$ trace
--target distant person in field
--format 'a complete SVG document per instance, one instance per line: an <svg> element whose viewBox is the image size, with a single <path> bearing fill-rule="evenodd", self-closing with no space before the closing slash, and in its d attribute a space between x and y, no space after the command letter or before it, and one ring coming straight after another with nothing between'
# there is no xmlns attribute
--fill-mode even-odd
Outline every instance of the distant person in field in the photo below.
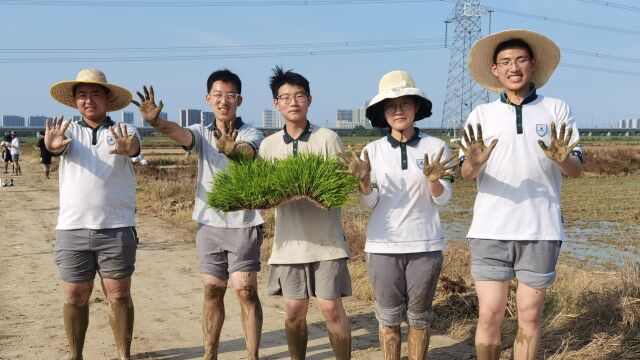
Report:
<svg viewBox="0 0 640 360"><path fill-rule="evenodd" d="M269 295L280 295L284 297L285 331L290 357L294 359L305 359L308 337L306 317L310 298L315 297L326 323L332 348L336 359L349 359L351 355L351 330L342 302L342 297L350 296L352 292L347 262L349 252L340 218L340 208L322 210L306 198L283 203L275 208L275 236L269 263L270 267L267 291ZM280 159L308 152L321 154L328 158L337 156L345 150L336 132L312 124L306 116L312 101L308 80L300 74L275 67L270 83L274 104L285 120L284 128L264 140L259 152L260 157L266 159Z"/></svg>
<svg viewBox="0 0 640 360"><path fill-rule="evenodd" d="M12 173L15 173L15 175L21 175L21 168L19 162L21 152L20 147L20 141L15 132L11 132L11 142L7 145L9 149L11 157L11 160L13 164L14 170Z"/></svg>
<svg viewBox="0 0 640 360"><path fill-rule="evenodd" d="M0 144L0 148L2 156L2 159L4 163L4 169L5 169L4 173L8 173L8 166L10 162L12 165L12 173L13 175L15 171L15 167L13 163L12 164L12 159L9 145L10 146L12 138L10 134L5 134L4 139Z"/></svg>
<svg viewBox="0 0 640 360"><path fill-rule="evenodd" d="M365 146L360 158L353 153L351 158L343 157L348 172L360 179L360 201L372 211L368 221L365 247L367 267L375 295L375 312L379 325L379 337L384 359L399 360L401 353L401 323L405 320L409 324L408 339L408 359L413 360L426 359L429 343L429 326L433 317L432 304L443 262L444 235L439 216L439 207L445 205L451 197L452 168L456 165L450 163L455 157L445 142L426 134L415 127L415 122L431 115L432 102L415 86L412 77L404 71L393 71L384 75L379 82L379 91L366 109L366 115L373 127L389 129L386 136Z"/></svg>
<svg viewBox="0 0 640 360"><path fill-rule="evenodd" d="M52 161L52 155L50 151L46 147L44 139L45 131L40 131L38 135L38 139L37 146L40 152L40 160L43 165L45 172L45 176L49 180Z"/></svg>
<svg viewBox="0 0 640 360"><path fill-rule="evenodd" d="M479 301L479 314L475 342L478 359L499 359L501 352L501 325L504 319L510 281L515 277L518 281L516 297L518 330L514 345L514 359L536 359L540 340L541 318L546 290L555 281L557 260L564 236L560 203L562 176L578 177L582 170L582 151L579 145L579 133L570 108L564 101L540 95L536 91L547 82L560 61L560 50L550 39L537 33L525 30L508 30L485 37L475 43L469 55L469 71L476 81L488 90L500 93L499 100L477 106L468 117L460 152L461 174L464 179L477 179L477 193L471 226L468 236L472 259L471 270Z"/></svg>
<svg viewBox="0 0 640 360"><path fill-rule="evenodd" d="M263 317L257 286L257 273L260 269L260 249L263 238L263 219L257 211L236 211L224 213L208 207L207 198L213 180L218 172L223 170L229 162L241 156L255 157L264 136L262 132L243 120L237 114L238 107L243 103L241 80L235 73L226 69L213 72L207 80L205 100L215 115L215 120L211 125L195 124L185 128L174 122L158 118L164 103L155 104L153 87L143 89L144 95L138 91L140 102L132 101L139 108L142 118L159 131L183 146L186 151L198 153L198 177L193 218L198 224L196 244L204 288L203 321L204 345L204 359L217 359L219 340L225 316L224 297L230 278L240 303L243 327L249 359L258 359Z"/></svg>
<svg viewBox="0 0 640 360"><path fill-rule="evenodd" d="M133 336L134 308L130 290L136 256L137 240L135 225L135 180L131 158L140 154L140 144L138 132L132 125L114 122L106 113L125 108L130 103L131 93L125 89L107 82L106 76L98 69L81 70L74 81L66 81L54 84L50 90L51 96L60 103L79 110L82 120L64 122L62 117L54 119L52 125L47 121L44 142L47 149L55 156L60 156L59 171L60 210L56 230L55 261L58 266L65 298L63 310L64 322L68 343L69 359L83 359L82 353L89 317L89 301L93 288L96 273L100 274L101 284L109 305L109 319L116 343L118 360L130 359L130 347Z"/></svg>

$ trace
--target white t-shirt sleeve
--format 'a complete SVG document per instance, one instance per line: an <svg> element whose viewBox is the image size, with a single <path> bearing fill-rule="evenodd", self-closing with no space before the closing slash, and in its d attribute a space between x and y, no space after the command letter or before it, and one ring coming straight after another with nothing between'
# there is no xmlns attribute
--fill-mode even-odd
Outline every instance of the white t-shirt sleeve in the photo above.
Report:
<svg viewBox="0 0 640 360"><path fill-rule="evenodd" d="M182 148L187 151L192 150L198 153L201 146L204 128L202 125L198 124L194 124L187 127L187 129L191 132L192 136L192 142L191 146L187 147L182 146L184 147Z"/></svg>

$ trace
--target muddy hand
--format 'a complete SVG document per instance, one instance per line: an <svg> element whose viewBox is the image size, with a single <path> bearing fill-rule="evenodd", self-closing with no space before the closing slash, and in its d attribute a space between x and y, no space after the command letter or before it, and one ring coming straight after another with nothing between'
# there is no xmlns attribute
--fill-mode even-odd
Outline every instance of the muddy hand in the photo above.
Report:
<svg viewBox="0 0 640 360"><path fill-rule="evenodd" d="M65 139L65 133L67 129L71 124L71 120L70 120L63 124L63 117L62 115L58 118L54 118L50 127L48 119L45 124L45 135L44 140L46 148L53 152L59 152L63 150L66 145L70 143L72 139Z"/></svg>
<svg viewBox="0 0 640 360"><path fill-rule="evenodd" d="M216 139L216 146L219 152L223 153L227 156L231 156L233 155L237 145L236 140L238 133L239 132L230 125L229 126L225 123L224 127L224 131L215 131L214 136Z"/></svg>
<svg viewBox="0 0 640 360"><path fill-rule="evenodd" d="M480 124L477 125L477 139L474 133L473 128L471 124L468 123L467 130L463 130L464 139L467 145L465 146L461 141L460 146L465 156L465 162L469 163L472 167L477 168L481 166L488 161L489 158L498 141L498 138L493 140L488 147L485 146L482 133L482 129Z"/></svg>
<svg viewBox="0 0 640 360"><path fill-rule="evenodd" d="M450 164L450 163L457 155L452 155L448 158L443 161L441 159L444 150L443 146L439 151L434 160L431 164L429 160L429 155L425 152L424 159L424 163L423 172L427 179L432 182L438 180L443 177L451 174L449 170L453 168L457 165L456 163Z"/></svg>
<svg viewBox="0 0 640 360"><path fill-rule="evenodd" d="M571 152L577 145L578 141L571 144L570 143L572 136L573 130L570 126L565 137L566 124L562 123L560 130L560 134L558 136L556 129L556 124L552 122L551 125L551 142L548 146L541 140L537 141L547 157L559 164L561 164L570 156Z"/></svg>
<svg viewBox="0 0 640 360"><path fill-rule="evenodd" d="M115 142L115 148L109 152L111 154L128 155L133 153L136 146L135 138L135 134L128 135L127 126L125 123L122 127L119 122L116 127L117 133L112 127L108 127Z"/></svg>
<svg viewBox="0 0 640 360"><path fill-rule="evenodd" d="M164 105L162 101L160 101L159 105L156 105L154 97L154 90L152 85L148 91L146 86L143 86L144 95L139 92L140 91L136 92L142 102L138 102L134 100L130 101L139 108L140 113L143 120L149 122L153 126L158 119Z"/></svg>
<svg viewBox="0 0 640 360"><path fill-rule="evenodd" d="M365 183L370 181L370 175L371 169L370 160L366 149L363 150L364 160L362 160L357 156L353 146L349 146L349 151L352 155L348 157L345 152L337 155L341 158L340 164L346 168L346 170L338 170L338 173L343 173L350 174L356 177L360 181Z"/></svg>

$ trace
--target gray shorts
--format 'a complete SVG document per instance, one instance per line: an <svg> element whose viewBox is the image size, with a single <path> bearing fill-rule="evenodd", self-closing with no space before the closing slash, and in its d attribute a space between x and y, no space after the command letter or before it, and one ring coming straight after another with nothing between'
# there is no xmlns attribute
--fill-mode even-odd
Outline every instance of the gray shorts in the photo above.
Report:
<svg viewBox="0 0 640 360"><path fill-rule="evenodd" d="M196 239L197 252L199 260L201 273L208 274L225 281L229 278L230 274L236 272L256 272L260 271L260 249L263 239L263 224L246 228L222 228L199 224Z"/></svg>
<svg viewBox="0 0 640 360"><path fill-rule="evenodd" d="M375 312L378 322L385 326L398 326L404 321L417 328L427 328L433 317L432 302L436 293L438 279L441 272L443 261L443 255L441 251L401 254L389 254L367 253L366 258L368 272L375 295Z"/></svg>
<svg viewBox="0 0 640 360"><path fill-rule="evenodd" d="M137 244L137 234L134 226L118 228L93 230L89 229L61 230L56 230L55 262L59 270L60 277L64 282L73 283L89 282L94 280L97 271L102 278L113 279L118 279L130 277L134 273Z"/></svg>
<svg viewBox="0 0 640 360"><path fill-rule="evenodd" d="M11 156L12 162L19 162L19 160L20 154L12 154Z"/></svg>
<svg viewBox="0 0 640 360"><path fill-rule="evenodd" d="M267 285L267 291L268 295L281 295L287 299L306 299L312 297L316 297L322 299L334 299L342 297L351 296L352 292L350 275L347 265L347 257L342 259L330 260L301 264L276 264L270 266L269 277Z"/></svg>
<svg viewBox="0 0 640 360"><path fill-rule="evenodd" d="M504 281L516 278L525 285L535 289L546 289L554 282L556 275L555 269L562 242L558 241L541 240L535 241L479 239L470 238L469 243L472 259L471 271L474 281Z"/></svg>

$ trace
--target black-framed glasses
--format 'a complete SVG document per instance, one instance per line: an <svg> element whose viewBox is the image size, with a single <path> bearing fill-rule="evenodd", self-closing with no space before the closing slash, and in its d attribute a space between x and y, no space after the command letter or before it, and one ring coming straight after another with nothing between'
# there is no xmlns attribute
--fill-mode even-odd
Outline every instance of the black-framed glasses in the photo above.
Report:
<svg viewBox="0 0 640 360"><path fill-rule="evenodd" d="M276 99L280 101L285 105L289 105L294 98L296 103L301 103L305 101L309 95L303 92L299 92L293 95L289 94L282 94L277 96Z"/></svg>
<svg viewBox="0 0 640 360"><path fill-rule="evenodd" d="M528 63L531 59L528 57L518 57L514 59L507 59L509 58L502 59L497 62L497 64L504 68L510 67L511 65L515 64L519 66L523 66Z"/></svg>
<svg viewBox="0 0 640 360"><path fill-rule="evenodd" d="M405 112L413 109L415 105L415 102L411 100L405 100L399 104L390 101L386 101L383 106L384 112L387 114L392 114L396 113L398 108L403 112Z"/></svg>

